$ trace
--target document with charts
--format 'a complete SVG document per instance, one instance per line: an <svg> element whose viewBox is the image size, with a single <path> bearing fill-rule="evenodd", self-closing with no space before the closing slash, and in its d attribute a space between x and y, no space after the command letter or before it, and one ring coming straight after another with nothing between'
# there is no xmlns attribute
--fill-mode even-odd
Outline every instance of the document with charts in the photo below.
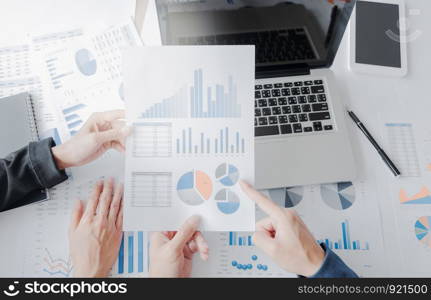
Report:
<svg viewBox="0 0 431 300"><path fill-rule="evenodd" d="M212 231L234 230L239 231L254 231L254 203L245 196L239 185L239 179L254 183L254 128L253 124L254 50L251 46L173 47L140 47L130 48L125 51L123 63L127 120L133 124L133 135L127 140L125 185L125 230L176 230L190 216L196 214L202 217L201 230Z"/></svg>

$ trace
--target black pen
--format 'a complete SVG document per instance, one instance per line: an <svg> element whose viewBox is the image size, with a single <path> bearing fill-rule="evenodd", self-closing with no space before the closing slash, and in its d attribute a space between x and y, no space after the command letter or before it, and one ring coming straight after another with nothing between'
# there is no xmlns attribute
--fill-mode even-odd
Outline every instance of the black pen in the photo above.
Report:
<svg viewBox="0 0 431 300"><path fill-rule="evenodd" d="M375 148L385 163L390 169L395 176L397 177L401 175L401 173L395 165L380 146L378 144L369 132L364 125L354 113L353 111L348 111L349 115L358 127Z"/></svg>

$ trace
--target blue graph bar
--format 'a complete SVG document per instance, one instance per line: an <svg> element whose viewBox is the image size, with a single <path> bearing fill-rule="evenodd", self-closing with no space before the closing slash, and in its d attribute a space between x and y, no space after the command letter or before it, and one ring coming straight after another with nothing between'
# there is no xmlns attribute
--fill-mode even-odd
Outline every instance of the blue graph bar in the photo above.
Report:
<svg viewBox="0 0 431 300"><path fill-rule="evenodd" d="M229 131L227 126L225 129L226 146L226 153L229 153Z"/></svg>
<svg viewBox="0 0 431 300"><path fill-rule="evenodd" d="M182 143L183 153L187 152L186 151L186 134L185 130L183 130L182 135Z"/></svg>
<svg viewBox="0 0 431 300"><path fill-rule="evenodd" d="M190 128L188 129L189 137L189 142L188 140L189 144L189 153L192 153L192 129Z"/></svg>
<svg viewBox="0 0 431 300"><path fill-rule="evenodd" d="M220 153L223 153L223 148L224 150L223 143L223 130L220 130Z"/></svg>
<svg viewBox="0 0 431 300"><path fill-rule="evenodd" d="M124 238L122 238L119 252L118 261L118 272L119 274L123 274L124 272Z"/></svg>
<svg viewBox="0 0 431 300"><path fill-rule="evenodd" d="M233 238L234 233L233 232L229 232L229 244L230 246L234 245L234 236Z"/></svg>
<svg viewBox="0 0 431 300"><path fill-rule="evenodd" d="M143 257L144 252L143 251L143 233L144 232L140 231L138 233L138 272L143 272L144 268Z"/></svg>
<svg viewBox="0 0 431 300"><path fill-rule="evenodd" d="M196 117L195 108L195 90L192 86L190 89L191 105L191 117L194 118Z"/></svg>
<svg viewBox="0 0 431 300"><path fill-rule="evenodd" d="M70 123L67 125L69 129L72 129L77 127L83 123L82 120L77 120L77 121Z"/></svg>
<svg viewBox="0 0 431 300"><path fill-rule="evenodd" d="M67 115L78 110L82 109L86 107L84 104L77 104L77 105L64 109L63 112L64 115Z"/></svg>
<svg viewBox="0 0 431 300"><path fill-rule="evenodd" d="M236 135L236 153L239 153L239 139L240 141L239 136L239 132L237 132Z"/></svg>
<svg viewBox="0 0 431 300"><path fill-rule="evenodd" d="M76 119L79 118L79 115L75 114L70 114L72 115L66 115L65 120L68 122Z"/></svg>
<svg viewBox="0 0 431 300"><path fill-rule="evenodd" d="M346 225L344 221L342 224L342 229L343 241L344 249L348 249L347 240L347 234Z"/></svg>
<svg viewBox="0 0 431 300"><path fill-rule="evenodd" d="M128 236L128 273L133 273L134 261L133 253L134 249L134 245L133 232L132 234Z"/></svg>

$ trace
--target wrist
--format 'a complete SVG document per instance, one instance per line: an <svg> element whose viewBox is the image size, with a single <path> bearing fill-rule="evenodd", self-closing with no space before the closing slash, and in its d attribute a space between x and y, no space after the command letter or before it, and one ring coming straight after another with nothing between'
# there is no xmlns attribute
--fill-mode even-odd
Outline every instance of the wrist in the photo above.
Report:
<svg viewBox="0 0 431 300"><path fill-rule="evenodd" d="M63 145L59 145L52 148L51 149L52 154L56 165L59 170L64 170L67 168L71 167L73 165L68 164L65 159L65 152L64 147Z"/></svg>
<svg viewBox="0 0 431 300"><path fill-rule="evenodd" d="M320 245L316 244L307 254L308 262L305 269L304 270L301 275L305 276L306 277L310 277L317 273L321 267L324 261L325 256L325 252Z"/></svg>

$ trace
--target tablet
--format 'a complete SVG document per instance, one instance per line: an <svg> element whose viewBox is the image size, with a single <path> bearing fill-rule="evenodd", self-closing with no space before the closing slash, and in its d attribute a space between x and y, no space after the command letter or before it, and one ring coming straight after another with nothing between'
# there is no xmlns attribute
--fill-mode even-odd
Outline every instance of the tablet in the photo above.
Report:
<svg viewBox="0 0 431 300"><path fill-rule="evenodd" d="M407 73L407 54L405 5L403 0L379 0L378 2L368 1L358 1L352 15L350 26L349 59L349 66L352 71L360 73L389 76L405 76Z"/></svg>

